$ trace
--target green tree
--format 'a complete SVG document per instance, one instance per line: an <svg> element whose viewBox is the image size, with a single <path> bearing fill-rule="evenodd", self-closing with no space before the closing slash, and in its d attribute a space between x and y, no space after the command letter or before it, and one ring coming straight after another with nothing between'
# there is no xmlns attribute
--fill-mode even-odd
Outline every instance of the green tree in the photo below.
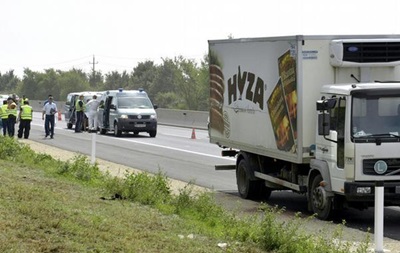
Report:
<svg viewBox="0 0 400 253"><path fill-rule="evenodd" d="M156 75L157 71L157 67L154 63L153 61L145 61L147 62L140 63L133 69L132 76L132 85L128 88L133 89L137 89L142 88L147 92L148 92L151 97L153 96L151 88L153 85Z"/></svg>
<svg viewBox="0 0 400 253"><path fill-rule="evenodd" d="M28 68L26 68L25 67L22 81L18 87L18 93L22 95L26 95L27 98L32 99L44 99L38 95L39 85L39 81L41 80L42 76L38 74L39 73L33 71Z"/></svg>
<svg viewBox="0 0 400 253"><path fill-rule="evenodd" d="M60 92L60 96L59 100L65 100L68 94L72 92L85 91L92 90L92 86L91 88L90 85L85 73L81 70L77 69L73 69L65 72L60 72L59 78L58 83L59 81ZM93 89L97 90L97 87Z"/></svg>
<svg viewBox="0 0 400 253"><path fill-rule="evenodd" d="M0 72L0 91L7 94L16 93L17 91L18 84L20 83L20 79L15 75L14 74L14 70L11 70L2 75Z"/></svg>
<svg viewBox="0 0 400 253"><path fill-rule="evenodd" d="M121 74L117 71L113 71L106 74L105 79L104 90L115 90L120 88L125 89L132 89L132 79L131 74L127 73L129 72L123 71Z"/></svg>

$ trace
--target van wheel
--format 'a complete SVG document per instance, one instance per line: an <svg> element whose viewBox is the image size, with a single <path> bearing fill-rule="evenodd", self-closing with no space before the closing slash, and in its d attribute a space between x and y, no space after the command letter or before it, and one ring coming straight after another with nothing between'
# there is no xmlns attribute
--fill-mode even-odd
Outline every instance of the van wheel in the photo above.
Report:
<svg viewBox="0 0 400 253"><path fill-rule="evenodd" d="M155 130L153 130L149 132L150 137L156 137L157 131Z"/></svg>
<svg viewBox="0 0 400 253"><path fill-rule="evenodd" d="M100 129L100 134L105 135L107 131L105 130L107 129L101 128Z"/></svg>
<svg viewBox="0 0 400 253"><path fill-rule="evenodd" d="M118 129L118 125L116 122L114 125L114 134L116 137L120 137L122 135L122 131Z"/></svg>
<svg viewBox="0 0 400 253"><path fill-rule="evenodd" d="M316 214L319 219L323 220L327 220L331 216L332 210L332 199L326 195L328 194L324 188L325 187L320 186L320 184L323 180L322 176L321 175L317 175L313 180L312 182L310 196L309 200L310 199L312 207L312 211Z"/></svg>
<svg viewBox="0 0 400 253"><path fill-rule="evenodd" d="M67 123L67 127L68 129L72 129L73 124L71 123Z"/></svg>

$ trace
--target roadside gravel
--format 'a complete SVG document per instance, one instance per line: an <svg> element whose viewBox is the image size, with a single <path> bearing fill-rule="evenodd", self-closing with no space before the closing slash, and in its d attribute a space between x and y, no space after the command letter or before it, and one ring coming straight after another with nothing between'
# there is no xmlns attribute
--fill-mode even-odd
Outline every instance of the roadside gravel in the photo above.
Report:
<svg viewBox="0 0 400 253"><path fill-rule="evenodd" d="M236 196L222 193L216 193L216 197L219 202L227 208L244 214L256 212L259 206L259 203L242 199L238 200ZM31 149L39 153L44 153L62 161L66 161L74 158L78 154L73 152L67 151L30 140L20 139L19 141L30 146ZM126 172L135 173L141 172L140 170L100 159L95 159L98 166L101 171L108 172L114 176L121 177L125 176ZM318 231L330 231L326 227L331 227L331 233L335 230L337 226L327 226L327 222L314 219L309 221L304 229L312 233L318 233ZM344 227L343 238L347 238L356 245L359 242L364 241L366 237L366 233L352 228ZM388 238L384 238L384 252L396 253L400 253L400 241L395 240ZM181 188L182 189L188 183L172 179L169 179L172 192L177 194ZM193 185L194 192L210 191L212 190ZM370 252L375 252L374 240L374 236L372 233L370 236L371 241ZM284 220L288 220L294 217L292 216L283 215L280 217Z"/></svg>

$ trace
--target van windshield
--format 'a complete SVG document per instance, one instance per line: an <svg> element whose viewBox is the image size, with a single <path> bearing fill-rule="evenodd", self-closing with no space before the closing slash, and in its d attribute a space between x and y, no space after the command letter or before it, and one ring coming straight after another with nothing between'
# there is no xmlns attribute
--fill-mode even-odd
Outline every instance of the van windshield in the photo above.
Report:
<svg viewBox="0 0 400 253"><path fill-rule="evenodd" d="M150 101L147 97L119 97L117 106L119 107L117 108L133 108L148 109L153 108L153 106Z"/></svg>

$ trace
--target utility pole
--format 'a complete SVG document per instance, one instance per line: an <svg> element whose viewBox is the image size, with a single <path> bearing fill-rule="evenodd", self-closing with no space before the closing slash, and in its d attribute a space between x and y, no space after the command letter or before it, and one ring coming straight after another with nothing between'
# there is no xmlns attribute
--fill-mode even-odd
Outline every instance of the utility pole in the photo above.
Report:
<svg viewBox="0 0 400 253"><path fill-rule="evenodd" d="M92 87L95 87L96 82L95 75L95 65L99 63L95 61L95 57L93 54L93 62L89 62L89 64L93 64L92 71L93 78L93 82Z"/></svg>

